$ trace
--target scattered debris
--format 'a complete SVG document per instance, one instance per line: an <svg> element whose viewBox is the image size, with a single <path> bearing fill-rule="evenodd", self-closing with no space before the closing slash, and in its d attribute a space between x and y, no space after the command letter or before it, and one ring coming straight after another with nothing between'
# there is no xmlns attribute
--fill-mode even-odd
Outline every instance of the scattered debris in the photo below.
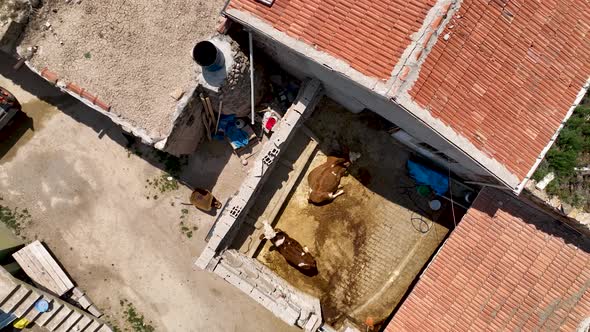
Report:
<svg viewBox="0 0 590 332"><path fill-rule="evenodd" d="M175 88L170 94L171 97L175 100L180 100L184 94L184 91L180 88Z"/></svg>

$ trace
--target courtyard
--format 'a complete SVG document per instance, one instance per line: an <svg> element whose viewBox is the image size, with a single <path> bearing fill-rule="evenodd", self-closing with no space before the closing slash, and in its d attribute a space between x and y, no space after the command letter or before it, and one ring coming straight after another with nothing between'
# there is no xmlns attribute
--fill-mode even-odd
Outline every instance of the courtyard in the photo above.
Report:
<svg viewBox="0 0 590 332"><path fill-rule="evenodd" d="M78 286L82 288L103 312L105 320L123 329L128 323L124 313L123 301L130 302L156 331L288 331L292 329L230 285L213 275L193 267L194 260L205 245L204 238L216 217L181 204L188 202L192 187L210 188L222 202L237 189L247 170L225 142L214 142L203 145L196 154L180 160L159 153L137 142L129 141L111 121L54 88L25 68L13 72L14 59L0 53L0 84L14 93L22 103L24 111L4 133L0 145L0 205L12 208L27 209L31 217L19 232L28 242L37 239L44 241Z"/></svg>

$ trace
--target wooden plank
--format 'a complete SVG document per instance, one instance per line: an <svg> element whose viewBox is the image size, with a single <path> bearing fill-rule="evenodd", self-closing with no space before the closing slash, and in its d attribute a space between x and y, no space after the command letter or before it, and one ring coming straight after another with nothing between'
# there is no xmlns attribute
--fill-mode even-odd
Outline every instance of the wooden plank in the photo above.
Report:
<svg viewBox="0 0 590 332"><path fill-rule="evenodd" d="M50 276L54 279L56 283L60 288L60 293L57 294L60 296L62 295L74 287L73 283L67 276L61 268L49 253L43 246L40 241L35 241L29 245L31 251L39 261Z"/></svg>
<svg viewBox="0 0 590 332"><path fill-rule="evenodd" d="M64 307L47 323L46 327L51 331L53 331L63 323L73 312L70 308L64 305Z"/></svg>
<svg viewBox="0 0 590 332"><path fill-rule="evenodd" d="M103 325L99 328L98 332L113 332L113 331L110 327L105 324L106 325Z"/></svg>
<svg viewBox="0 0 590 332"><path fill-rule="evenodd" d="M13 310L17 308L19 304L25 300L32 292L29 290L21 286L17 290L0 308L3 312L8 313L12 313Z"/></svg>
<svg viewBox="0 0 590 332"><path fill-rule="evenodd" d="M0 304L9 299L12 294L16 291L19 286L14 280L12 276L4 269L0 269Z"/></svg>
<svg viewBox="0 0 590 332"><path fill-rule="evenodd" d="M13 254L13 256L29 276L37 283L48 289L52 290L56 288L56 285L53 285L54 281L42 267L40 263L34 256L30 251L30 249L26 247Z"/></svg>
<svg viewBox="0 0 590 332"><path fill-rule="evenodd" d="M73 283L70 279L65 273L63 269L59 266L54 258L50 254L47 250L41 243L40 241L36 241L32 243L35 244L35 249L44 257L51 268L55 271L56 275L61 281L65 286L65 291L68 291L74 287Z"/></svg>
<svg viewBox="0 0 590 332"><path fill-rule="evenodd" d="M64 309L65 305L56 301L54 301L52 305L53 306L50 306L51 310L47 312L43 313L36 319L35 323L39 325L44 326L49 322L51 321L53 317L57 315L60 311Z"/></svg>
<svg viewBox="0 0 590 332"><path fill-rule="evenodd" d="M56 332L66 332L79 321L80 321L83 316L82 314L74 310L68 317L56 330Z"/></svg>
<svg viewBox="0 0 590 332"><path fill-rule="evenodd" d="M42 313L41 313L34 308L36 307L33 307L25 316L24 318L31 322L34 322L41 317ZM50 309L53 304L54 301L52 299L46 298L44 299L49 303Z"/></svg>
<svg viewBox="0 0 590 332"><path fill-rule="evenodd" d="M102 314L94 304L93 304L87 308L87 311L94 316L98 318L102 316Z"/></svg>
<svg viewBox="0 0 590 332"><path fill-rule="evenodd" d="M93 320L90 325L88 325L84 330L83 328L82 332L96 332L103 324L100 322L96 320Z"/></svg>
<svg viewBox="0 0 590 332"><path fill-rule="evenodd" d="M72 331L76 332L81 331L92 323L93 319L88 315L84 315L76 324L71 327L70 331Z"/></svg>
<svg viewBox="0 0 590 332"><path fill-rule="evenodd" d="M21 265L27 274L32 279L38 284L47 289L59 295L61 288L51 276L48 271L45 270L40 261L36 258L34 254L30 249L25 247L19 251L17 256L22 259L25 265Z"/></svg>
<svg viewBox="0 0 590 332"><path fill-rule="evenodd" d="M13 254L13 256L18 263L28 276L36 283L53 292L58 292L58 286L52 278L48 274L48 273L41 268L35 262L36 260L29 255L29 250L21 249Z"/></svg>
<svg viewBox="0 0 590 332"><path fill-rule="evenodd" d="M93 304L91 300L85 295L84 295L76 300L75 300L83 309L87 309L89 307Z"/></svg>
<svg viewBox="0 0 590 332"><path fill-rule="evenodd" d="M23 317L26 313L32 309L36 301L42 297L38 292L32 291L30 295L14 310L14 314L18 317Z"/></svg>

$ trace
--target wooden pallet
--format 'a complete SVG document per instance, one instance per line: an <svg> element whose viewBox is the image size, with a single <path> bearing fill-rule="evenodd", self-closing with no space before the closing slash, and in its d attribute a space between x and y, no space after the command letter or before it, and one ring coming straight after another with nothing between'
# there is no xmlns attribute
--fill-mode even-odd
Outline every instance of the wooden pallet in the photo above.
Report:
<svg viewBox="0 0 590 332"><path fill-rule="evenodd" d="M37 284L60 297L74 287L73 283L63 270L54 259L40 241L35 241L14 253L13 256L18 263L28 276Z"/></svg>

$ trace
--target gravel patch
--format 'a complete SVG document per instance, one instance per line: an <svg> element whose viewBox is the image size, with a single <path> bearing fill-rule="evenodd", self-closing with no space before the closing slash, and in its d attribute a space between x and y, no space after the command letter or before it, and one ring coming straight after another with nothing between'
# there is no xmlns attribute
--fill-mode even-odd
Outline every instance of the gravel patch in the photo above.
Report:
<svg viewBox="0 0 590 332"><path fill-rule="evenodd" d="M83 87L111 105L111 111L134 126L143 129L155 140L165 138L171 130L176 101L169 94L179 88L186 91L196 84L196 70L191 55L192 48L197 41L207 38L215 32L218 15L224 4L223 0L194 1L190 0L163 1L159 0L120 0L80 1L48 0L32 19L26 31L20 47L38 46L39 50L31 62L36 69L47 67L58 74L60 78Z"/></svg>

